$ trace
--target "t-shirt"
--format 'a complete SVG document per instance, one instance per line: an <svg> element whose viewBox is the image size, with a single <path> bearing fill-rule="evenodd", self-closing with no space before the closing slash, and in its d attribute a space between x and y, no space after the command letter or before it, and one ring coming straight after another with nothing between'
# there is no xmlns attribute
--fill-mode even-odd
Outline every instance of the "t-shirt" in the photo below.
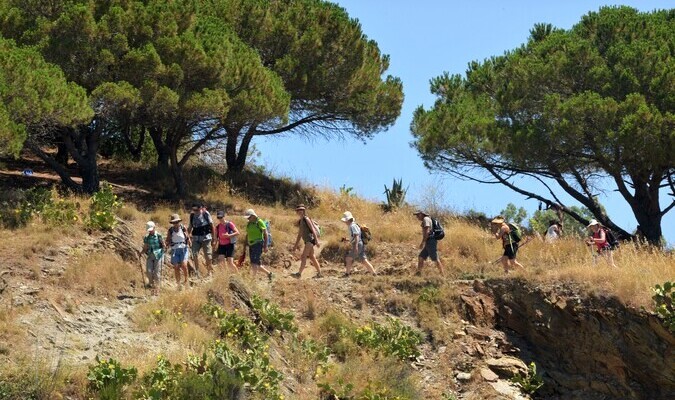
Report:
<svg viewBox="0 0 675 400"><path fill-rule="evenodd" d="M155 232L154 234L147 234L143 239L143 243L147 245L148 249L147 256L154 256L155 259L159 260L163 257L163 252L162 245L163 239L161 235Z"/></svg>
<svg viewBox="0 0 675 400"><path fill-rule="evenodd" d="M210 226L214 223L209 212L205 210L201 211L203 212L192 213L190 217L190 222L189 226L192 230L192 235L197 236L207 236L211 234L211 230Z"/></svg>
<svg viewBox="0 0 675 400"><path fill-rule="evenodd" d="M264 238L263 233L266 229L265 223L262 219L258 218L255 222L249 222L246 227L247 231L248 244L252 245L259 242L262 242Z"/></svg>
<svg viewBox="0 0 675 400"><path fill-rule="evenodd" d="M547 230L546 236L546 240L549 241L553 241L557 240L559 236L558 231L558 229L556 225L551 225Z"/></svg>
<svg viewBox="0 0 675 400"><path fill-rule="evenodd" d="M232 238L224 236L224 235L233 233L235 230L235 224L231 221L227 221L224 223L219 223L216 227L216 231L218 235L220 245L225 245L232 244L236 243L236 238L232 236Z"/></svg>
<svg viewBox="0 0 675 400"><path fill-rule="evenodd" d="M304 217L299 220L299 225L300 235L303 240L305 243L313 241L313 237L311 229L309 225L310 224L312 223L309 219L308 217Z"/></svg>
<svg viewBox="0 0 675 400"><path fill-rule="evenodd" d="M431 235L432 221L431 217L427 216L425 216L422 221L421 224L422 229L425 229L423 228L428 227Z"/></svg>
<svg viewBox="0 0 675 400"><path fill-rule="evenodd" d="M186 247L187 239L185 231L184 233L184 228L182 225L176 228L175 230L172 226L169 230L170 239L171 243L171 248L174 249L182 248Z"/></svg>
<svg viewBox="0 0 675 400"><path fill-rule="evenodd" d="M355 223L357 222L353 222L349 225L350 241L353 244L357 235L359 238L359 243L363 242L362 241L361 236L361 231L360 227Z"/></svg>

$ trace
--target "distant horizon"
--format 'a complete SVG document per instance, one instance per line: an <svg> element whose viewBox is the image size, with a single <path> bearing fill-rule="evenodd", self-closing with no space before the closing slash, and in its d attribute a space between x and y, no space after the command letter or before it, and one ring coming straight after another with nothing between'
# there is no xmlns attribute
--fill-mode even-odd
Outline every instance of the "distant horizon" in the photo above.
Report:
<svg viewBox="0 0 675 400"><path fill-rule="evenodd" d="M272 173L339 190L340 186L352 187L362 198L384 201L384 185L391 186L392 180L401 178L409 188L407 199L412 203L420 203L434 190L444 207L460 213L472 210L491 216L496 215L510 202L527 210L530 217L538 207L538 201L529 199L501 185L488 185L460 180L426 170L420 157L410 144L413 139L409 127L414 109L421 105L428 109L436 99L429 91L429 80L446 72L464 75L469 61L481 61L517 47L526 42L531 28L537 23L549 23L558 28L569 29L588 13L618 3L599 1L572 1L561 4L527 0L509 4L492 0L473 4L435 0L417 2L373 0L368 1L340 0L338 4L345 8L351 17L358 19L367 37L377 42L382 52L391 56L390 69L385 73L401 78L404 85L405 101L397 122L385 132L378 133L364 145L351 137L327 141L318 137L306 137L290 134L279 137L256 138L254 144L261 153L256 162L267 167ZM608 185L599 196L611 219L619 226L629 232L636 230L637 223L627 202ZM663 234L670 246L675 245L675 211L671 211L662 219ZM663 1L633 1L621 2L642 11L671 8ZM560 190L556 192L568 206L581 206ZM671 198L663 189L661 198L662 208L670 202ZM523 180L527 189L537 191L533 183Z"/></svg>

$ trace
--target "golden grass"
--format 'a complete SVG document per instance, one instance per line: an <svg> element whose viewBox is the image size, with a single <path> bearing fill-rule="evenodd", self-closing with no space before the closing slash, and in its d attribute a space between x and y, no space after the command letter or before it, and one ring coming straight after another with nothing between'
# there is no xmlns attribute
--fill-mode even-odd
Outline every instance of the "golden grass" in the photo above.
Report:
<svg viewBox="0 0 675 400"><path fill-rule="evenodd" d="M105 253L95 252L78 256L66 269L59 283L67 289L81 290L94 295L114 296L122 292L130 292L137 288L143 287L141 276L140 267L123 261L120 257L113 253Z"/></svg>

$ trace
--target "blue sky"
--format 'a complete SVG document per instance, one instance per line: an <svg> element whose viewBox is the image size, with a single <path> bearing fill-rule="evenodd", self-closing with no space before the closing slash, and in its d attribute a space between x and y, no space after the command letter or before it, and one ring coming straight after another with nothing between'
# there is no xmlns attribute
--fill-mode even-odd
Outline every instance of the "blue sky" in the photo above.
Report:
<svg viewBox="0 0 675 400"><path fill-rule="evenodd" d="M264 165L275 175L287 176L321 186L336 189L343 185L353 188L360 196L380 201L384 200L384 185L391 186L393 178L401 178L409 187L407 199L418 204L433 187L445 206L460 212L472 209L494 216L510 202L526 208L530 214L537 208L539 202L524 197L501 186L464 181L432 173L425 169L416 151L409 146L412 139L409 128L414 109L420 105L429 108L435 99L429 91L429 80L445 72L464 74L468 62L487 58L517 47L526 41L533 24L543 22L567 29L579 21L582 16L605 5L628 5L643 11L672 7L672 1L639 1L609 2L572 0L560 1L490 1L468 2L433 0L339 0L339 4L346 9L350 16L359 20L366 35L377 42L382 52L391 56L391 64L388 73L401 78L404 86L405 100L401 114L395 125L365 144L350 138L328 141L319 138L311 139L291 136L260 138L254 142L261 154L254 162ZM637 224L627 204L608 186L601 200L614 220L625 229L633 230ZM675 243L675 210L665 216L662 226L668 243ZM662 196L662 205L671 200L667 196ZM576 205L567 198L567 205ZM530 189L536 186L525 183Z"/></svg>

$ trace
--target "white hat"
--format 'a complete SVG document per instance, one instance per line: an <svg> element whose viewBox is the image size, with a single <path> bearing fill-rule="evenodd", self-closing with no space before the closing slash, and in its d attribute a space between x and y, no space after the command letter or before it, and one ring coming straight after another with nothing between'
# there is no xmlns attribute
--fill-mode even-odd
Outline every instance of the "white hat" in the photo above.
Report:
<svg viewBox="0 0 675 400"><path fill-rule="evenodd" d="M152 221L148 221L146 224L146 229L149 233L149 231L153 231L155 228L155 223Z"/></svg>
<svg viewBox="0 0 675 400"><path fill-rule="evenodd" d="M245 217L248 218L252 216L258 217L257 216L257 215L253 209L247 209L245 212Z"/></svg>
<svg viewBox="0 0 675 400"><path fill-rule="evenodd" d="M594 225L599 225L599 223L596 219L592 219L588 225L587 227L590 227Z"/></svg>
<svg viewBox="0 0 675 400"><path fill-rule="evenodd" d="M343 213L343 217L340 219L344 222L346 222L352 219L353 219L352 213L350 211L346 211Z"/></svg>

